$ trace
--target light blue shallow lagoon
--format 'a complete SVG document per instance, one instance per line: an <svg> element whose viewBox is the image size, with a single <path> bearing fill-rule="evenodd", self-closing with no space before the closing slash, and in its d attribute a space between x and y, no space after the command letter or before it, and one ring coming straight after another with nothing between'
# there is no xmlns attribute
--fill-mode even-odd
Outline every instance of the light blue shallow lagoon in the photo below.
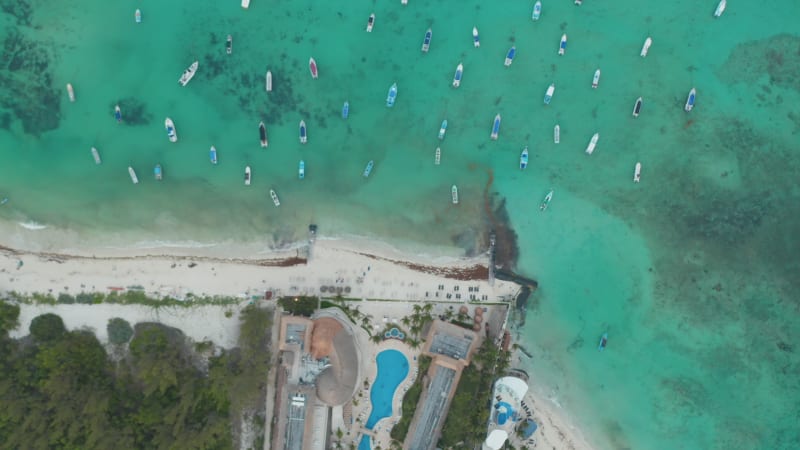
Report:
<svg viewBox="0 0 800 450"><path fill-rule="evenodd" d="M533 387L557 400L600 449L791 449L800 441L797 413L800 408L800 258L800 205L796 174L800 172L800 38L797 27L800 5L794 0L730 1L722 18L711 17L717 0L657 2L629 0L543 1L541 20L531 21L533 2L339 2L254 0L247 11L236 2L118 2L19 0L4 3L0 17L3 50L0 84L0 200L0 245L58 250L116 247L238 245L242 258L301 240L313 221L325 236L359 235L386 241L414 252L446 245L468 255L483 252L493 220L507 220L517 233L520 255L516 270L541 282L528 307L525 327L513 331L532 356L514 362L530 372ZM195 59L200 69L185 88L176 81ZM163 123L168 116L176 123L178 142L169 143ZM258 122L265 122L270 146L261 149L258 132ZM494 116L503 115L498 140L489 139ZM451 87L457 64L465 65L460 88ZM683 111L687 93L698 90L693 111ZM395 106L386 108L388 88L399 85ZM519 154L528 145L529 167L519 171ZM433 31L429 53L420 52L427 28ZM537 207L551 188L555 195L544 213ZM298 123L307 123L308 144L299 142ZM594 132L600 137L592 156L584 152ZM517 46L512 66L502 66L510 46ZM541 100L551 82L556 88L549 106ZM310 78L308 58L318 63L319 79ZM595 348L604 331L610 336L604 353ZM265 92L265 71L273 72L273 92ZM568 34L566 55L558 56L559 38ZM635 163L642 163L641 183L632 182ZM639 118L631 116L637 97L644 98ZM244 167L252 167L252 186L243 184ZM645 59L639 53L648 35L653 43ZM458 185L459 205L451 205L451 185ZM481 47L473 47L472 26L479 28ZM376 13L374 32L365 33L367 18ZM445 139L437 139L441 121L449 121ZM219 164L209 162L210 145L217 147ZM597 68L603 72L597 90L590 87ZM369 160L376 161L369 179L361 175ZM136 170L141 183L132 185L126 169ZM225 54L226 35L233 35L232 55ZM271 205L270 188L280 196L281 207ZM89 149L96 146L103 162L97 166ZM489 217L486 211L501 206L507 214ZM75 103L68 101L66 83L74 85ZM163 181L153 179L155 165L163 167ZM305 179L298 179L299 160L305 160ZM554 125L560 125L560 144L553 143ZM114 105L121 105L122 122L114 119ZM434 165L435 148L441 147L441 165ZM142 10L142 24L133 21L136 7ZM348 118L341 117L344 101L350 102Z"/></svg>

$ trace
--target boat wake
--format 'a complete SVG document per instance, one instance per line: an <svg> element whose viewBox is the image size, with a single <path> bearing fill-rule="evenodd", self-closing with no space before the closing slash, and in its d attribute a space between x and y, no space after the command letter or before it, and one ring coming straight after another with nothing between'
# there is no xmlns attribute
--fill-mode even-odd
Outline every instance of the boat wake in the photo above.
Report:
<svg viewBox="0 0 800 450"><path fill-rule="evenodd" d="M47 228L47 226L34 221L29 221L27 222L18 222L19 225L24 228L30 230L41 230Z"/></svg>

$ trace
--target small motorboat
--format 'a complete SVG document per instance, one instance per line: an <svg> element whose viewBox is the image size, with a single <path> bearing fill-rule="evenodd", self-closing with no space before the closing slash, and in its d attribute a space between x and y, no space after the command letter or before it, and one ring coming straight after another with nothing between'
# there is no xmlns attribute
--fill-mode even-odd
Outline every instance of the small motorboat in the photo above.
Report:
<svg viewBox="0 0 800 450"><path fill-rule="evenodd" d="M195 61L186 69L179 79L179 83L183 86L186 86L191 79L195 76L197 69L198 69L199 61Z"/></svg>
<svg viewBox="0 0 800 450"><path fill-rule="evenodd" d="M545 211L548 207L550 203L552 200L554 192L552 188L546 195L541 204L540 205L540 211Z"/></svg>
<svg viewBox="0 0 800 450"><path fill-rule="evenodd" d="M690 91L687 97L686 103L685 104L685 108L684 108L686 112L690 112L693 108L695 103L696 95L696 89L693 87Z"/></svg>
<svg viewBox="0 0 800 450"><path fill-rule="evenodd" d="M528 164L528 160L529 156L528 147L526 146L522 152L520 156L520 158L519 165L521 170L526 168Z"/></svg>
<svg viewBox="0 0 800 450"><path fill-rule="evenodd" d="M556 124L554 127L554 133L553 135L555 144L559 144L560 142L560 125Z"/></svg>
<svg viewBox="0 0 800 450"><path fill-rule="evenodd" d="M599 84L601 73L600 69L597 69L594 74L592 84L592 88L597 88Z"/></svg>
<svg viewBox="0 0 800 450"><path fill-rule="evenodd" d="M154 169L154 177L157 181L161 181L163 179L163 175L162 168L160 164L157 164Z"/></svg>
<svg viewBox="0 0 800 450"><path fill-rule="evenodd" d="M232 35L228 34L226 40L226 52L228 55L232 54Z"/></svg>
<svg viewBox="0 0 800 450"><path fill-rule="evenodd" d="M463 73L463 64L459 63L457 67L453 78L453 82L452 83L453 87L458 88L460 85Z"/></svg>
<svg viewBox="0 0 800 450"><path fill-rule="evenodd" d="M343 105L342 112L342 117L343 119L347 119L349 116L349 102L347 101L345 101Z"/></svg>
<svg viewBox="0 0 800 450"><path fill-rule="evenodd" d="M218 163L217 156L217 152L216 147L212 145L210 148L209 155L210 162L215 165Z"/></svg>
<svg viewBox="0 0 800 450"><path fill-rule="evenodd" d="M299 124L299 139L301 144L303 144L307 143L307 132L306 123L302 119Z"/></svg>
<svg viewBox="0 0 800 450"><path fill-rule="evenodd" d="M260 143L262 148L266 148L268 145L267 134L265 125L263 121L259 124Z"/></svg>
<svg viewBox="0 0 800 450"><path fill-rule="evenodd" d="M579 6L582 5L582 0L575 0L574 3L574 4Z"/></svg>
<svg viewBox="0 0 800 450"><path fill-rule="evenodd" d="M479 35L477 27L474 26L472 31L474 47L476 48L480 47L480 42Z"/></svg>
<svg viewBox="0 0 800 450"><path fill-rule="evenodd" d="M372 170L374 166L374 160L370 160L367 164L363 172L363 177L368 178L371 173Z"/></svg>
<svg viewBox="0 0 800 450"><path fill-rule="evenodd" d="M596 147L597 143L599 139L599 133L595 133L590 140L590 141L586 148L585 153L591 155L594 151Z"/></svg>
<svg viewBox="0 0 800 450"><path fill-rule="evenodd" d="M1 200L0 201L0 205L6 205L4 204L8 203L9 199L6 197Z"/></svg>
<svg viewBox="0 0 800 450"><path fill-rule="evenodd" d="M421 49L422 52L426 53L430 50L429 49L432 37L432 29L428 28L425 34L424 40Z"/></svg>
<svg viewBox="0 0 800 450"><path fill-rule="evenodd" d="M633 109L632 116L634 117L638 117L642 106L642 97L638 97L636 101Z"/></svg>
<svg viewBox="0 0 800 450"><path fill-rule="evenodd" d="M366 32L370 32L371 33L373 29L375 18L375 14L373 13L371 14L370 14L366 28Z"/></svg>
<svg viewBox="0 0 800 450"><path fill-rule="evenodd" d="M280 201L274 189L270 189L270 196L275 207L276 205L276 207L280 206Z"/></svg>
<svg viewBox="0 0 800 450"><path fill-rule="evenodd" d="M241 0L241 6L243 9L247 9L249 8L250 0Z"/></svg>
<svg viewBox="0 0 800 450"><path fill-rule="evenodd" d="M532 20L537 21L539 20L542 10L542 5L541 1L537 1L534 5L532 15Z"/></svg>
<svg viewBox="0 0 800 450"><path fill-rule="evenodd" d="M440 147L437 147L435 153L435 165L440 165L441 157L441 151Z"/></svg>
<svg viewBox="0 0 800 450"><path fill-rule="evenodd" d="M270 70L269 69L266 73L266 79L265 84L266 92L271 92L273 88L272 85L272 74Z"/></svg>
<svg viewBox="0 0 800 450"><path fill-rule="evenodd" d="M407 5L408 4L408 0L401 0L401 4L403 5Z"/></svg>
<svg viewBox="0 0 800 450"><path fill-rule="evenodd" d="M642 167L640 162L637 162L635 165L633 181L636 183L640 183L641 167Z"/></svg>
<svg viewBox="0 0 800 450"><path fill-rule="evenodd" d="M448 123L446 119L441 123L441 126L438 135L438 139L443 140L444 139Z"/></svg>
<svg viewBox="0 0 800 450"><path fill-rule="evenodd" d="M566 33L562 35L559 46L558 54L560 55L564 55L566 50L567 44L567 35Z"/></svg>
<svg viewBox="0 0 800 450"><path fill-rule="evenodd" d="M303 180L305 176L305 164L304 160L300 160L298 168L298 178L301 180Z"/></svg>
<svg viewBox="0 0 800 450"><path fill-rule="evenodd" d="M91 153L96 164L96 165L100 165L102 161L101 160L98 150L94 147L91 147Z"/></svg>
<svg viewBox="0 0 800 450"><path fill-rule="evenodd" d="M723 13L725 11L726 5L726 0L720 0L714 12L714 17L720 17Z"/></svg>
<svg viewBox="0 0 800 450"><path fill-rule="evenodd" d="M68 97L70 101L71 102L75 102L75 95L73 87L70 82L65 85L68 93Z"/></svg>
<svg viewBox="0 0 800 450"><path fill-rule="evenodd" d="M490 136L492 140L497 140L498 138L501 121L501 115L498 113L495 117L493 123L492 129L491 136Z"/></svg>
<svg viewBox="0 0 800 450"><path fill-rule="evenodd" d="M652 44L652 39L651 37L647 37L642 47L640 54L641 57L646 57L649 51L649 49Z"/></svg>
<svg viewBox="0 0 800 450"><path fill-rule="evenodd" d="M117 122L120 123L122 119L120 106L117 104L115 107L114 116Z"/></svg>
<svg viewBox="0 0 800 450"><path fill-rule="evenodd" d="M171 118L167 117L165 120L165 127L169 141L175 143L178 139L176 129L174 124Z"/></svg>
<svg viewBox="0 0 800 450"><path fill-rule="evenodd" d="M244 184L248 187L251 183L251 170L250 166L246 166L244 174Z"/></svg>
<svg viewBox="0 0 800 450"><path fill-rule="evenodd" d="M599 341L598 347L597 349L602 352L606 347L608 339L608 334L606 331L601 337Z"/></svg>
<svg viewBox="0 0 800 450"><path fill-rule="evenodd" d="M314 58L312 56L309 60L309 68L311 75L313 79L317 79L318 77L318 69L317 64Z"/></svg>
<svg viewBox="0 0 800 450"><path fill-rule="evenodd" d="M393 83L388 92L387 98L386 101L386 106L390 108L394 106L397 94L397 83Z"/></svg>
<svg viewBox="0 0 800 450"><path fill-rule="evenodd" d="M140 182L139 181L134 169L130 166L128 168L128 172L130 177L133 184L137 184Z"/></svg>
<svg viewBox="0 0 800 450"><path fill-rule="evenodd" d="M458 189L456 185L452 185L451 190L451 194L452 204L456 205L457 204L459 203Z"/></svg>
<svg viewBox="0 0 800 450"><path fill-rule="evenodd" d="M142 15L140 9L136 9L135 12L134 16L135 18L135 23L137 23L137 24L142 22Z"/></svg>
<svg viewBox="0 0 800 450"><path fill-rule="evenodd" d="M508 67L511 65L515 56L515 52L516 52L515 46L512 46L508 51L504 63L505 66Z"/></svg>
<svg viewBox="0 0 800 450"><path fill-rule="evenodd" d="M554 94L555 87L554 83L551 83L547 89L543 100L545 105L549 105Z"/></svg>

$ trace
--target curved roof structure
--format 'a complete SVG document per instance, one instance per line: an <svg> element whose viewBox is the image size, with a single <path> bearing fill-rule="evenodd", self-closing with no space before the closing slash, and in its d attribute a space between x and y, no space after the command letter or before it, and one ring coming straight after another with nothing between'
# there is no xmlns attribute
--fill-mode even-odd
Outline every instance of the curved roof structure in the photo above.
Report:
<svg viewBox="0 0 800 450"><path fill-rule="evenodd" d="M359 363L358 352L355 345L355 338L345 329L340 325L325 349L331 365L320 373L316 381L316 393L319 400L330 406L337 406L342 405L352 398L356 389ZM329 329L334 328L328 321L336 321L331 318L322 318L318 321L324 321L322 325ZM315 320L316 329L317 320Z"/></svg>
<svg viewBox="0 0 800 450"><path fill-rule="evenodd" d="M499 450L504 444L508 437L508 433L504 430L496 429L491 432L488 436L484 443L484 448L488 450Z"/></svg>
<svg viewBox="0 0 800 450"><path fill-rule="evenodd" d="M517 377L507 376L509 377L503 377L497 380L495 386L495 390L499 392L510 396L518 402L521 401L527 392L528 388L528 384L523 380Z"/></svg>

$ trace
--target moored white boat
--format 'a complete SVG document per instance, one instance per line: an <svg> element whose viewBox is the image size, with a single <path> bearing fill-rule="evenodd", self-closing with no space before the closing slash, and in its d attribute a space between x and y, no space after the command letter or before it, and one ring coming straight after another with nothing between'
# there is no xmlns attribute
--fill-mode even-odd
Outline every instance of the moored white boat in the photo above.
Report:
<svg viewBox="0 0 800 450"><path fill-rule="evenodd" d="M480 48L480 42L479 35L477 27L474 26L472 31L474 47L478 48L479 46Z"/></svg>
<svg viewBox="0 0 800 450"><path fill-rule="evenodd" d="M539 20L542 10L542 5L541 1L537 1L534 6L533 9L532 16L532 20L537 21Z"/></svg>
<svg viewBox="0 0 800 450"><path fill-rule="evenodd" d="M250 166L246 166L244 174L244 184L248 187L251 183L251 170Z"/></svg>
<svg viewBox="0 0 800 450"><path fill-rule="evenodd" d="M216 147L212 145L210 148L209 155L210 162L215 165L218 163L217 156L217 152Z"/></svg>
<svg viewBox="0 0 800 450"><path fill-rule="evenodd" d="M306 123L302 119L299 124L299 139L301 144L303 144L307 143L307 132Z"/></svg>
<svg viewBox="0 0 800 450"><path fill-rule="evenodd" d="M515 58L515 54L516 50L514 45L508 50L504 63L505 67L509 67L513 62L514 56Z"/></svg>
<svg viewBox="0 0 800 450"><path fill-rule="evenodd" d="M365 178L369 177L374 166L374 160L370 160L367 164L362 174Z"/></svg>
<svg viewBox="0 0 800 450"><path fill-rule="evenodd" d="M559 144L560 142L560 125L556 124L554 127L554 142L555 144Z"/></svg>
<svg viewBox="0 0 800 450"><path fill-rule="evenodd" d="M643 101L642 97L638 97L635 103L632 113L633 117L638 117L642 106Z"/></svg>
<svg viewBox="0 0 800 450"><path fill-rule="evenodd" d="M394 106L398 90L397 85L397 83L393 83L388 92L386 102L386 106L390 108Z"/></svg>
<svg viewBox="0 0 800 450"><path fill-rule="evenodd" d="M540 205L540 211L545 211L548 207L553 197L554 191L552 188L546 195L541 204Z"/></svg>
<svg viewBox="0 0 800 450"><path fill-rule="evenodd" d="M121 110L119 105L117 104L115 107L114 116L117 122L120 123L122 119Z"/></svg>
<svg viewBox="0 0 800 450"><path fill-rule="evenodd" d="M652 39L651 37L647 37L642 47L640 54L641 57L646 57L649 51L649 49L652 44Z"/></svg>
<svg viewBox="0 0 800 450"><path fill-rule="evenodd" d="M596 147L597 143L599 139L599 133L595 133L590 140L590 141L586 148L585 153L591 155L594 151Z"/></svg>
<svg viewBox="0 0 800 450"><path fill-rule="evenodd" d="M496 140L498 139L501 121L501 115L498 113L495 117L493 122L492 131L490 136L492 140Z"/></svg>
<svg viewBox="0 0 800 450"><path fill-rule="evenodd" d="M526 146L522 152L520 156L520 158L519 165L521 170L526 168L528 164L529 153L528 152L528 147Z"/></svg>
<svg viewBox="0 0 800 450"><path fill-rule="evenodd" d="M268 142L266 128L264 123L262 120L259 125L260 143L262 148L266 148L268 146Z"/></svg>
<svg viewBox="0 0 800 450"><path fill-rule="evenodd" d="M600 69L597 69L594 74L592 84L592 88L596 88L598 87L601 74L601 73Z"/></svg>
<svg viewBox="0 0 800 450"><path fill-rule="evenodd" d="M249 8L250 0L241 0L241 4L242 8L247 9Z"/></svg>
<svg viewBox="0 0 800 450"><path fill-rule="evenodd" d="M130 165L128 168L128 172L132 182L134 183L132 184L138 184L139 182L138 178L134 170Z"/></svg>
<svg viewBox="0 0 800 450"><path fill-rule="evenodd" d="M280 201L274 189L270 189L270 196L275 207L276 205L276 207L280 206Z"/></svg>
<svg viewBox="0 0 800 450"><path fill-rule="evenodd" d="M298 168L298 178L301 180L303 180L305 176L305 164L304 160L300 160Z"/></svg>
<svg viewBox="0 0 800 450"><path fill-rule="evenodd" d="M608 333L606 332L604 333L603 333L599 341L597 350L602 352L606 348L608 340Z"/></svg>
<svg viewBox="0 0 800 450"><path fill-rule="evenodd" d="M549 105L554 94L555 87L554 83L551 83L547 89L543 100L545 105Z"/></svg>
<svg viewBox="0 0 800 450"><path fill-rule="evenodd" d="M311 75L313 79L317 79L318 77L318 69L317 64L314 58L312 56L309 60L309 68Z"/></svg>
<svg viewBox="0 0 800 450"><path fill-rule="evenodd" d="M199 63L199 61L195 61L186 69L179 79L179 83L183 86L186 86L191 79L195 76Z"/></svg>
<svg viewBox="0 0 800 450"><path fill-rule="evenodd" d="M154 168L154 176L155 180L160 181L163 179L163 175L162 168L160 164L157 164Z"/></svg>
<svg viewBox="0 0 800 450"><path fill-rule="evenodd" d="M435 165L440 165L441 157L441 148L439 147L437 147L435 151Z"/></svg>
<svg viewBox="0 0 800 450"><path fill-rule="evenodd" d="M342 112L342 117L343 119L347 119L349 116L349 102L347 101L345 101L343 105Z"/></svg>
<svg viewBox="0 0 800 450"><path fill-rule="evenodd" d="M68 97L70 101L71 102L75 102L75 95L73 87L70 82L65 85L68 93Z"/></svg>
<svg viewBox="0 0 800 450"><path fill-rule="evenodd" d="M371 14L370 14L366 28L366 32L372 32L374 24L375 18L375 14L373 13Z"/></svg>
<svg viewBox="0 0 800 450"><path fill-rule="evenodd" d="M98 165L102 163L98 150L94 147L91 147L91 152L94 160L97 166Z"/></svg>
<svg viewBox="0 0 800 450"><path fill-rule="evenodd" d="M559 46L558 54L560 55L564 55L566 50L567 44L567 35L566 33L562 35Z"/></svg>
<svg viewBox="0 0 800 450"><path fill-rule="evenodd" d="M692 110L694 106L696 97L696 89L693 87L690 91L687 97L687 99L685 105L685 111L688 112Z"/></svg>
<svg viewBox="0 0 800 450"><path fill-rule="evenodd" d="M720 17L723 13L725 11L726 5L726 0L720 0L716 8L714 13L714 17Z"/></svg>
<svg viewBox="0 0 800 450"><path fill-rule="evenodd" d="M140 9L136 9L134 15L136 24L137 23L141 23L142 21L142 15Z"/></svg>
<svg viewBox="0 0 800 450"><path fill-rule="evenodd" d="M165 120L165 127L169 141L174 143L178 141L177 132L175 126L171 118L167 117Z"/></svg>
<svg viewBox="0 0 800 450"><path fill-rule="evenodd" d="M273 88L272 73L269 69L266 73L266 79L265 84L266 92L271 92Z"/></svg>
<svg viewBox="0 0 800 450"><path fill-rule="evenodd" d="M424 40L422 46L421 51L427 53L429 50L430 45L432 37L432 29L428 28L425 34Z"/></svg>
<svg viewBox="0 0 800 450"><path fill-rule="evenodd" d="M642 167L640 162L637 162L635 165L633 181L636 183L640 183L641 167Z"/></svg>
<svg viewBox="0 0 800 450"><path fill-rule="evenodd" d="M232 54L232 35L228 34L226 40L226 52L228 55Z"/></svg>
<svg viewBox="0 0 800 450"><path fill-rule="evenodd" d="M451 190L451 198L452 202L454 205L459 203L459 200L458 189L456 185L452 185Z"/></svg>
<svg viewBox="0 0 800 450"><path fill-rule="evenodd" d="M442 140L443 139L444 139L448 123L446 119L441 123L440 129L438 135L438 139Z"/></svg>
<svg viewBox="0 0 800 450"><path fill-rule="evenodd" d="M459 63L456 69L452 83L453 87L458 88L460 85L463 73L463 64Z"/></svg>

